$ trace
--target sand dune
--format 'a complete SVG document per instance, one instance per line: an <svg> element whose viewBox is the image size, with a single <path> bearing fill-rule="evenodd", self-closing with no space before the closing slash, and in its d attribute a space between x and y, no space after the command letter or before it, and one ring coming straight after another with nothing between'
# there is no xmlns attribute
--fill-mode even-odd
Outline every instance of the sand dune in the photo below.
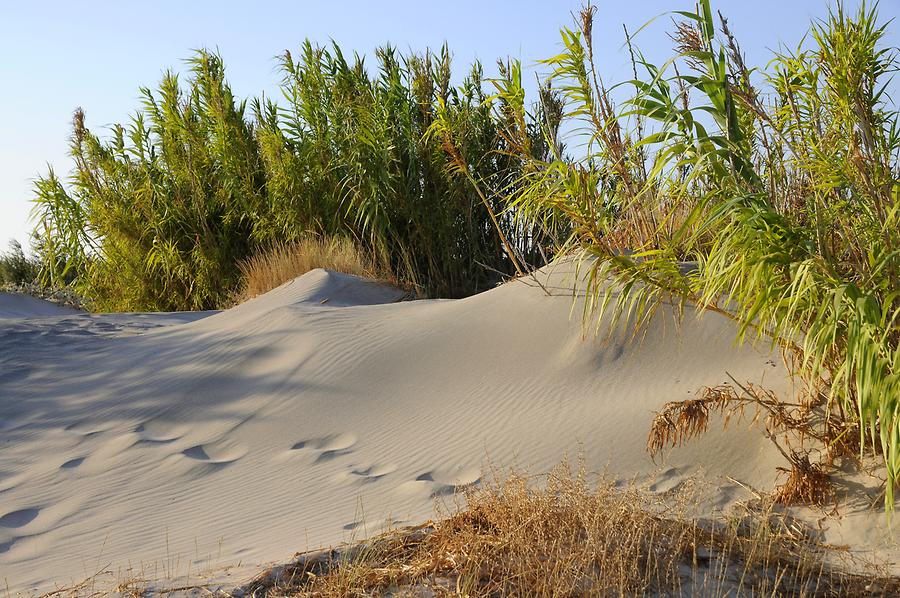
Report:
<svg viewBox="0 0 900 598"><path fill-rule="evenodd" d="M598 338L583 338L578 308L573 312L571 268L562 266L540 274L553 297L525 279L467 299L399 302L399 291L320 269L229 311L211 314L97 315L41 312L46 306L21 307L19 298L0 297L0 560L0 576L14 592L68 583L104 569L168 576L239 564L242 571L304 550L379 531L386 522L417 522L433 514L434 501L481 479L487 465L547 470L567 454L583 454L588 466L627 478L644 477L653 490L664 491L697 472L716 484L708 506L719 509L748 496L742 485L771 489L780 456L759 430L738 424L725 434L716 429L656 464L646 455L646 433L654 412L664 401L690 397L699 387L726 382L728 374L783 392L790 386L780 358L764 349L734 346L732 323L711 313L678 329L667 313L657 315L640 344L631 342L624 328Z"/></svg>

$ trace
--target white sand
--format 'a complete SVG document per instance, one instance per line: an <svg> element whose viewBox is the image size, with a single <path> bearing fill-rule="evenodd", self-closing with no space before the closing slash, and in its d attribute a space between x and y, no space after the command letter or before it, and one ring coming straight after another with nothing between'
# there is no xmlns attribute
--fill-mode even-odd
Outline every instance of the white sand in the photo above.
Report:
<svg viewBox="0 0 900 598"><path fill-rule="evenodd" d="M698 388L735 379L758 382L783 394L790 386L780 359L765 348L735 347L733 323L713 314L687 320L679 331L668 313L657 316L641 343L629 342L624 328L599 339L583 340L579 308L573 309L571 274L561 266L546 281L559 292L550 298L536 285L518 281L465 300L398 302L399 292L351 277L317 270L248 303L218 314L91 315L55 312L43 304L24 309L19 298L0 296L0 582L14 592L66 584L103 570L156 577L192 574L238 563L242 572L266 562L285 560L295 552L378 532L386 521L417 523L433 514L434 500L480 479L486 465L546 471L567 454L583 454L589 467L626 477L645 476L652 489L662 491L699 472L716 486L709 504L720 509L749 495L739 483L770 490L782 458L760 431L739 423L723 434L717 425L704 437L670 453L663 464L653 464L644 447L652 415L666 401L691 397ZM873 538L882 533L884 515L856 506L854 526Z"/></svg>
<svg viewBox="0 0 900 598"><path fill-rule="evenodd" d="M33 297L25 294L15 293L0 293L0 319L17 318L28 318L67 315L82 313L77 310Z"/></svg>

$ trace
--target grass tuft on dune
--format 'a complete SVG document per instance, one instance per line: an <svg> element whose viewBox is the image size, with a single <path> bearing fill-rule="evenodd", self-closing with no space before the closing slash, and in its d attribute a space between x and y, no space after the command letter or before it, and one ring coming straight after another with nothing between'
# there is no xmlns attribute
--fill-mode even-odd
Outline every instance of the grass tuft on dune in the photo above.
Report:
<svg viewBox="0 0 900 598"><path fill-rule="evenodd" d="M292 243L277 243L267 250L258 253L239 264L241 275L241 286L236 298L237 302L248 300L265 293L312 270L320 268L380 281L393 282L394 278L386 267L380 263L375 255L364 252L359 245L346 238L308 237Z"/></svg>
<svg viewBox="0 0 900 598"><path fill-rule="evenodd" d="M241 590L244 595L289 597L302 596L332 597L388 595L539 596L676 595L872 596L900 592L900 579L885 576L874 568L852 571L840 562L845 553L818 540L814 532L776 510L771 500L760 499L723 523L692 518L689 510L699 488L690 484L664 494L653 494L635 485L622 485L603 477L592 484L583 469L574 470L565 462L545 476L535 477L515 472L465 493L465 505L432 522L416 527L393 530L375 538L335 550L302 554L288 565L269 570Z"/></svg>

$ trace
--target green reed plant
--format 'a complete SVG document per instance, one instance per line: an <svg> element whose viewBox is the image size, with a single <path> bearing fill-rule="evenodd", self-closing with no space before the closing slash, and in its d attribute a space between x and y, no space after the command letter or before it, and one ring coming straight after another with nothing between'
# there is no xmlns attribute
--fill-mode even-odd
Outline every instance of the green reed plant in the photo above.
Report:
<svg viewBox="0 0 900 598"><path fill-rule="evenodd" d="M739 322L739 340L763 336L784 347L794 358L796 373L806 384L807 399L861 425L860 446L883 454L888 479L887 506L893 506L893 488L900 476L900 189L898 182L898 118L885 89L898 64L895 51L884 46L884 29L874 8L864 4L851 15L839 3L826 18L811 25L808 47L777 54L765 70L750 69L726 20L702 0L694 12L677 12L676 55L660 67L635 54L634 94L617 108L595 67L590 36L594 9L588 5L574 29L563 30L563 53L543 62L552 69L550 79L566 98L566 121L583 135L584 156L576 160L535 160L525 152L522 183L508 198L509 206L526 222L566 221L573 232L557 249L562 253L579 249L591 293L587 314L628 319L638 331L662 301L691 302L701 311L714 310ZM504 98L520 93L509 78L500 87Z"/></svg>
<svg viewBox="0 0 900 598"><path fill-rule="evenodd" d="M8 251L0 254L0 285L10 285L31 284L38 278L40 268L36 258L25 255L20 243L13 238L9 243Z"/></svg>
<svg viewBox="0 0 900 598"><path fill-rule="evenodd" d="M377 70L370 76L361 57L346 58L337 46L322 47L306 42L297 56L286 52L280 62L286 106L282 110L272 102L255 104L262 155L269 173L268 186L272 203L291 208L272 211L273 221L266 225L279 235L294 237L309 229L325 235L348 234L391 257L389 268L426 294L434 296L461 296L481 290L497 280L496 273L515 273L516 259L503 249L500 236L517 236L512 218L495 225L492 215L502 209L502 196L498 191L481 198L480 191L453 176L440 140L427 134L441 111L451 120L454 133L479 180L492 180L494 189L501 189L517 178L519 163L504 153L504 141L485 94L481 64L474 64L460 86L451 86L451 62L449 49L402 56L390 45L376 50ZM546 239L523 237L518 250L531 260L540 255L537 246Z"/></svg>
<svg viewBox="0 0 900 598"><path fill-rule="evenodd" d="M74 269L77 274L74 283L80 292L92 297L100 309L168 310L210 308L225 300L237 280L237 264L252 248L253 215L264 208L264 174L257 150L252 126L244 117L244 103L236 101L225 79L221 58L202 50L189 61L190 78L185 89L175 73L166 73L156 91L142 88L143 107L126 126L115 125L110 139L102 139L87 128L82 110L76 111L70 151L76 165L68 189L52 174L37 181L36 214L39 222L37 232L45 248L44 275L50 283Z"/></svg>
<svg viewBox="0 0 900 598"><path fill-rule="evenodd" d="M142 89L143 105L127 125L115 125L107 138L89 131L82 111L76 111L70 150L76 166L68 185L51 173L37 181L35 214L46 283L71 283L101 309L151 310L204 309L225 305L239 284L238 263L268 247L316 235L353 238L365 252L384 257L384 270L396 272L401 282L428 296L463 296L483 290L520 268L519 263L539 263L551 243L544 231L528 229L510 215L501 215L503 193L520 178L521 160L506 150L509 142L485 92L481 65L475 63L460 85L452 86L450 50L403 55L389 45L375 51L376 67L371 73L361 56L346 57L337 45L319 46L307 41L296 55L286 51L279 60L282 98L237 101L226 80L220 56L200 50L188 62L187 81L167 72L156 90ZM439 112L451 120L454 139L468 159L467 170L493 190L486 196L455 176L440 139L427 134ZM538 153L550 150L537 139L538 127L528 122ZM504 249L501 236L514 240L515 248ZM545 105L552 105L554 93L544 92Z"/></svg>

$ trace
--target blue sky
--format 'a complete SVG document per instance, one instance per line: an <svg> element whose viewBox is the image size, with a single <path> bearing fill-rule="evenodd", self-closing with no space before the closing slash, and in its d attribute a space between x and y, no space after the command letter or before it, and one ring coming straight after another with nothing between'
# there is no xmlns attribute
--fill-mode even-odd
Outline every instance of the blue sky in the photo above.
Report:
<svg viewBox="0 0 900 598"><path fill-rule="evenodd" d="M96 131L127 118L138 105L138 87L155 84L166 68L178 69L194 47L218 48L224 59L233 89L240 96L277 93L278 78L273 57L309 38L320 43L334 38L346 50L367 54L387 40L402 49L419 50L449 42L458 74L474 59L482 59L489 74L496 58L510 56L529 64L559 52L559 28L571 22L570 12L578 10L582 0L458 0L435 2L424 0L251 2L167 0L148 2L53 1L27 2L0 0L0 239L0 249L14 236L27 245L32 179L51 165L61 176L71 169L66 150L72 111L80 105L86 112L88 126ZM823 0L714 0L714 6L724 13L744 47L751 65L763 65L780 45L796 46L812 18L826 16L829 3ZM598 10L595 26L595 46L601 73L609 82L628 78L630 67L623 45L623 22L632 32L651 19L672 10L693 9L693 0L595 0ZM666 35L671 19L663 15L639 34L636 43L648 57L668 57L671 43ZM881 19L900 17L900 0L881 0ZM897 23L890 26L889 45L898 46ZM846 0L846 7L855 7L858 1Z"/></svg>

